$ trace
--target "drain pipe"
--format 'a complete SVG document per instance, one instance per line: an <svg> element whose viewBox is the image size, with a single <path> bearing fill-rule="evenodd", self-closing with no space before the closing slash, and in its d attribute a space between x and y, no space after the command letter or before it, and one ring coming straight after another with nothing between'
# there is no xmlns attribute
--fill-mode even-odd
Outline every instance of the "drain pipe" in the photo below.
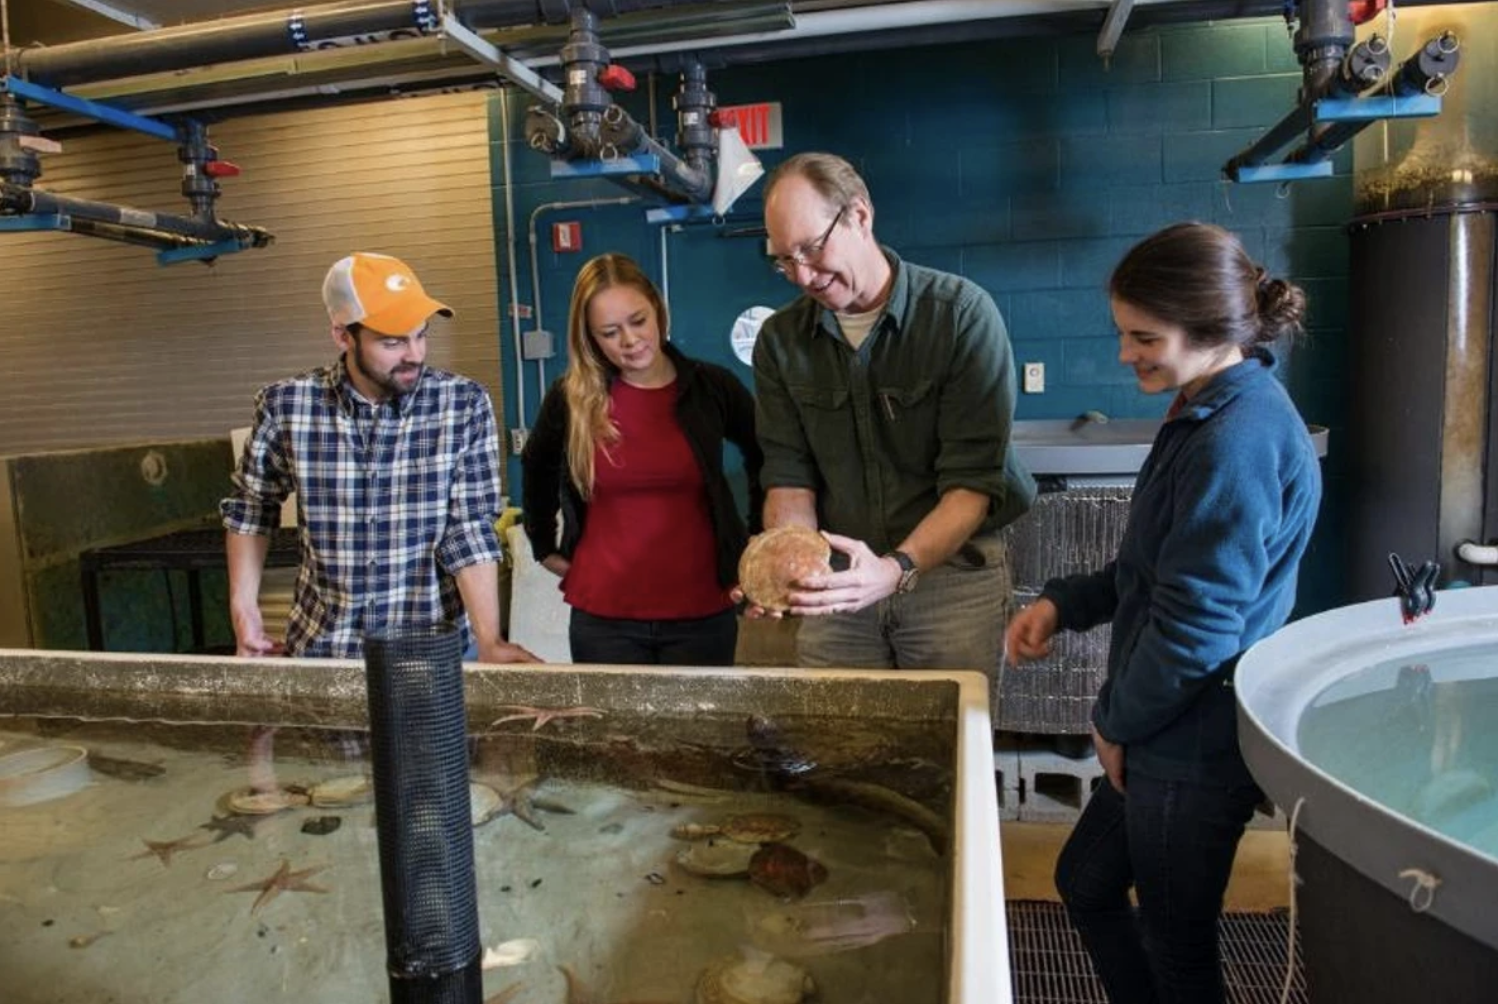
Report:
<svg viewBox="0 0 1498 1004"><path fill-rule="evenodd" d="M1249 147L1233 157L1224 165L1223 174L1237 182L1241 168L1260 166L1281 148L1309 129L1313 121L1315 102L1343 86L1340 82L1346 74L1342 69L1345 58L1354 41L1354 27L1346 0L1302 0L1298 8L1300 21L1294 40L1294 49L1303 68L1303 81L1296 107Z"/></svg>
<svg viewBox="0 0 1498 1004"><path fill-rule="evenodd" d="M534 106L528 111L526 129L529 145L550 156L569 161L600 161L603 167L610 162L649 154L657 160L657 173L610 174L610 179L627 187L676 202L705 202L712 197L714 182L712 162L699 141L690 150L692 161L683 160L649 135L610 95L609 90L633 90L634 77L622 67L611 63L610 53L597 37L598 17L585 7L574 10L567 44L562 48L561 61L567 84L560 107ZM705 75L698 64L695 79L683 74L683 87L678 99L679 121L685 126L705 108L710 113L713 96L705 87ZM692 137L699 131L693 122Z"/></svg>
<svg viewBox="0 0 1498 1004"><path fill-rule="evenodd" d="M528 235L531 275L533 287L533 314L536 330L544 330L541 284L539 273L539 255L537 229L538 218L544 212L564 209L583 208L593 208L628 205L640 201L636 196L619 196L621 197L566 201L557 201L540 204L532 212L529 218ZM539 393L543 398L547 390L545 363L544 359L537 359L537 377Z"/></svg>

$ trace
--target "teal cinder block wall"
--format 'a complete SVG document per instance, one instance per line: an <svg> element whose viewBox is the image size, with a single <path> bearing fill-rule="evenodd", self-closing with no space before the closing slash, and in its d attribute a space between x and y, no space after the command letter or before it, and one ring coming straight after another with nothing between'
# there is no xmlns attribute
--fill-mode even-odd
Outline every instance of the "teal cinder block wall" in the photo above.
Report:
<svg viewBox="0 0 1498 1004"><path fill-rule="evenodd" d="M785 149L759 152L768 170L791 152L824 148L852 159L871 186L879 238L911 260L963 274L989 289L1007 320L1017 359L1046 364L1046 392L1019 398L1020 419L1067 418L1095 409L1114 417L1159 418L1169 400L1142 395L1120 364L1104 288L1110 268L1135 240L1171 222L1198 218L1230 227L1265 266L1302 284L1310 297L1310 338L1286 359L1285 379L1308 421L1331 429L1326 502L1302 579L1301 613L1340 603L1342 468L1337 448L1344 425L1348 253L1343 228L1353 210L1350 148L1337 156L1334 177L1289 186L1230 185L1220 180L1221 164L1290 110L1300 74L1282 20L1267 18L1167 27L1127 33L1106 70L1096 56L1094 35L1013 39L776 62L710 71L709 83L722 105L775 100L783 105ZM795 292L763 262L759 185L723 221L662 228L646 224L641 206L547 208L550 203L619 197L625 190L598 180L552 181L549 160L524 144L523 124L528 95L497 95L490 108L498 260L507 271L513 246L521 311L536 307L529 261L529 223L536 220L542 326L554 333L558 354L545 362L545 382L566 365L565 323L572 278L586 258L606 250L630 254L669 289L673 339L686 353L728 366L752 387L752 373L732 353L728 332L739 313L753 305L780 306ZM507 426L530 426L544 382L534 361L519 361L509 328L502 333ZM657 78L656 114L663 140L672 141L674 76ZM581 253L553 253L550 224L578 220L584 229ZM512 245L504 216L504 155L508 144L517 231ZM648 99L636 92L620 102L643 123L649 119ZM500 275L501 316L511 316L509 272ZM518 497L519 465L513 456L507 464L512 495ZM524 406L518 408L517 373L523 382Z"/></svg>

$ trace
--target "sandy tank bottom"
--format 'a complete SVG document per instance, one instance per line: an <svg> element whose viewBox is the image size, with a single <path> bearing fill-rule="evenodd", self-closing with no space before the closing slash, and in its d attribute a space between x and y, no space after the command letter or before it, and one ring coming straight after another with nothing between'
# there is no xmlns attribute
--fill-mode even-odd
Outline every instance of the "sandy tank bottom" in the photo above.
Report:
<svg viewBox="0 0 1498 1004"><path fill-rule="evenodd" d="M540 779L473 831L486 1001L508 1004L693 1004L702 972L729 959L752 968L792 963L811 976L819 1004L939 1004L945 994L947 866L921 831L883 814L855 807L814 805L785 795L710 791L634 791L577 781ZM37 804L0 808L0 962L6 1004L170 1004L222 1000L375 1004L389 999L374 805L299 806L259 817L228 812L226 795L248 784L242 758L115 740L89 749L114 775L93 768L80 790ZM727 841L722 835L690 841L672 835L706 830L754 812L793 816L799 828L781 841L822 866L826 877L802 896L778 896L744 878L702 878L677 863L682 852ZM326 758L276 759L279 783L348 792L349 779L367 771L367 762L332 753ZM36 736L0 731L0 754L49 742ZM119 763L159 766L160 776L120 777Z"/></svg>

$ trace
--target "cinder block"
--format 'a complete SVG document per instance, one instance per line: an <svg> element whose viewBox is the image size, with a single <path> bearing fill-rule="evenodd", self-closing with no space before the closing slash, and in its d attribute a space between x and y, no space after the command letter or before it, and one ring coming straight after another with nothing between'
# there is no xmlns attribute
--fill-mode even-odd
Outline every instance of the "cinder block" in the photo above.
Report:
<svg viewBox="0 0 1498 1004"><path fill-rule="evenodd" d="M1094 756L1070 758L1049 750L1027 749L1018 752L1020 785L1019 820L1031 822L1071 822L1076 821L1098 783L1105 783L1103 767Z"/></svg>
<svg viewBox="0 0 1498 1004"><path fill-rule="evenodd" d="M1015 821L1020 819L1020 770L1019 751L1015 749L996 748L994 753L995 779L999 802L999 821Z"/></svg>

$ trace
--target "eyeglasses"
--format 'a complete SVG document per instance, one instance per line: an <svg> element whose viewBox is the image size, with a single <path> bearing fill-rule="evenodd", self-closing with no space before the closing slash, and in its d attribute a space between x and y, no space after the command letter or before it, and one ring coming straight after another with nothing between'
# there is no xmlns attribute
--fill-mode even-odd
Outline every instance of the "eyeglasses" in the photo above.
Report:
<svg viewBox="0 0 1498 1004"><path fill-rule="evenodd" d="M846 204L836 214L829 225L819 237L789 254L770 256L772 268L780 275L789 277L792 269L797 266L811 266L819 261L832 234L847 210Z"/></svg>

